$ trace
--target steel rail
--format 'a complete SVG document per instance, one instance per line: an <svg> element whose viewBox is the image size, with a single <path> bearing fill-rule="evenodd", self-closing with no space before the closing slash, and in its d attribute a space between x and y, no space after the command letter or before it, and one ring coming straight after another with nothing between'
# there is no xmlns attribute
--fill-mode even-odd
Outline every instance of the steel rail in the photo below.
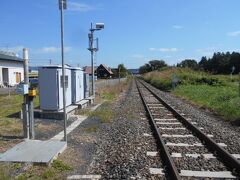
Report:
<svg viewBox="0 0 240 180"><path fill-rule="evenodd" d="M160 133L156 124L149 108L144 98L141 90L137 83L136 83L138 91L139 91L140 96L147 111L150 117L150 123L152 127L154 130L154 132L159 143L158 145L160 146L161 150L161 154L163 154L162 158L165 162L167 165L166 169L167 168L169 173L167 174L172 178L170 179L176 180L180 180L181 178L177 169L172 159L167 147L164 142L163 138L162 138Z"/></svg>
<svg viewBox="0 0 240 180"><path fill-rule="evenodd" d="M180 114L172 107L167 103L158 95L154 92L142 82L140 80L139 82L146 88L169 110L173 113L178 120L179 120L194 133L196 134L196 136L206 144L210 151L215 152L213 153L218 155L217 156L227 167L231 168L232 171L237 173L239 176L240 172L240 161L239 161L228 152L220 146L211 138L206 135L198 128L190 122L184 117Z"/></svg>

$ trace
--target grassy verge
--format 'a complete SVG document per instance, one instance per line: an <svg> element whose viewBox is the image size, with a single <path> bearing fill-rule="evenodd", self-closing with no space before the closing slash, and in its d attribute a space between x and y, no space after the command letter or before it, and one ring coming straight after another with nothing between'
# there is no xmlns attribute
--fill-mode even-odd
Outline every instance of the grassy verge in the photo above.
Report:
<svg viewBox="0 0 240 180"><path fill-rule="evenodd" d="M62 179L64 174L69 171L72 171L73 169L70 165L60 160L54 160L50 167L38 165L34 166L31 166L27 168L26 167L24 164L19 163L1 164L0 167L0 179L3 180L13 179L18 180L23 180L30 179L34 180L49 179Z"/></svg>
<svg viewBox="0 0 240 180"><path fill-rule="evenodd" d="M10 95L12 96L5 95L1 95L0 98L0 135L9 136L15 136L19 135L22 131L22 123L21 123L18 118L20 110L21 112L21 108L23 101L23 96L19 95ZM34 99L34 107L39 106L39 99L38 97Z"/></svg>
<svg viewBox="0 0 240 180"><path fill-rule="evenodd" d="M177 96L182 97L201 107L209 109L222 116L227 120L240 120L240 110L239 112L240 104L240 99L238 95L238 83L239 77L234 75L231 80L230 76L224 75L212 75L204 72L189 70L191 69L173 68L158 72L157 71L146 74L144 77L145 80L161 90L170 91ZM174 75L178 80L178 84L176 89L172 90L172 80Z"/></svg>
<svg viewBox="0 0 240 180"><path fill-rule="evenodd" d="M28 170L27 171L22 173L15 178L16 180L35 179L39 180L42 179L61 179L63 174L68 171L70 171L74 169L69 165L65 163L62 161L58 160L54 160L50 167L37 166L33 166Z"/></svg>
<svg viewBox="0 0 240 180"><path fill-rule="evenodd" d="M240 97L238 97L237 90L232 87L223 86L219 87L215 87L207 85L183 85L176 88L173 93L178 96L184 97L194 103L202 107L211 109L217 113L225 117L225 119L230 120L238 120L240 117Z"/></svg>
<svg viewBox="0 0 240 180"><path fill-rule="evenodd" d="M118 97L118 95L126 89L129 81L130 79L131 78L127 78L127 80L116 84L117 85L108 85L102 88L97 90L96 95L97 95L96 97L96 101L106 101L111 102L115 101Z"/></svg>
<svg viewBox="0 0 240 180"><path fill-rule="evenodd" d="M94 111L89 113L89 117L96 117L100 119L101 123L108 123L112 122L112 118L114 117L114 112L111 108L112 104L108 102L105 102L101 107Z"/></svg>

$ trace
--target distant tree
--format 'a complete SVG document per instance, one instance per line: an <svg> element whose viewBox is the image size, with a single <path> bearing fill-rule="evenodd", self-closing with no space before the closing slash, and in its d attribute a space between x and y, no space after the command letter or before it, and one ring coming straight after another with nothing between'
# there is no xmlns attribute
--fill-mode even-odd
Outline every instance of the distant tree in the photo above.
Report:
<svg viewBox="0 0 240 180"><path fill-rule="evenodd" d="M240 72L240 53L236 52L233 52L230 57L229 61L230 67L231 69L234 65L235 68L234 74L235 72L235 74Z"/></svg>
<svg viewBox="0 0 240 180"><path fill-rule="evenodd" d="M140 67L139 69L139 73L142 74L152 71L152 70L151 66L147 63L146 64Z"/></svg>
<svg viewBox="0 0 240 180"><path fill-rule="evenodd" d="M179 67L190 68L196 70L198 69L198 64L196 60L192 59L186 59L184 60L178 64L176 65Z"/></svg>
<svg viewBox="0 0 240 180"><path fill-rule="evenodd" d="M199 69L207 71L208 70L207 65L208 67L208 60L206 56L203 56L199 62L198 64L199 68Z"/></svg>
<svg viewBox="0 0 240 180"><path fill-rule="evenodd" d="M120 77L126 77L128 74L128 72L125 66L123 65L125 64L119 64L118 67L118 73L120 69Z"/></svg>
<svg viewBox="0 0 240 180"><path fill-rule="evenodd" d="M111 69L113 73L113 78L118 78L118 69L117 68L113 68Z"/></svg>
<svg viewBox="0 0 240 180"><path fill-rule="evenodd" d="M152 71L157 70L163 67L166 67L167 65L164 60L152 60L150 61L149 62L150 67L151 65L151 69Z"/></svg>
<svg viewBox="0 0 240 180"><path fill-rule="evenodd" d="M240 69L240 53L236 52L231 52L233 53L228 52L224 53L219 52L215 52L211 58L207 59L206 57L202 57L201 61L198 64L200 68L200 69L216 74L227 74L231 73L233 65L235 68L234 74L235 73L239 73Z"/></svg>

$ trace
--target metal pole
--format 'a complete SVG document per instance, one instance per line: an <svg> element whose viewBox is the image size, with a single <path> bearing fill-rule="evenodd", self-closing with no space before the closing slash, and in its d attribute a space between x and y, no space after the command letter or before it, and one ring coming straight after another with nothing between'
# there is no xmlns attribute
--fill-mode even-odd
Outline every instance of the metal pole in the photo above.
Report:
<svg viewBox="0 0 240 180"><path fill-rule="evenodd" d="M119 84L120 82L120 65L118 71L119 69Z"/></svg>
<svg viewBox="0 0 240 180"><path fill-rule="evenodd" d="M62 78L63 92L63 105L64 121L64 141L68 142L67 141L67 133L66 131L67 125L66 118L67 120L66 113L66 102L65 85L65 71L64 54L64 29L63 24L64 24L63 7L63 0L61 0L61 10L60 8L61 16L61 50L62 66L62 76L61 80Z"/></svg>
<svg viewBox="0 0 240 180"><path fill-rule="evenodd" d="M28 105L29 100L28 98L28 94L25 94L24 97L24 103L22 104L23 114L23 132L24 138L29 138L29 122ZM28 49L24 48L23 51L24 68L24 84L25 84L29 85L29 81L28 68L28 59L29 61L28 53Z"/></svg>
<svg viewBox="0 0 240 180"><path fill-rule="evenodd" d="M34 116L34 108L33 101L33 97L29 97L29 102L28 106L29 114L29 133L30 139L35 139L35 132L34 125L35 127Z"/></svg>
<svg viewBox="0 0 240 180"><path fill-rule="evenodd" d="M91 27L90 32L91 30L90 44L91 58L92 75L92 94L94 98L95 96L95 85L94 70L94 64L93 60L94 62L93 57L94 59L93 55L94 57L93 41L94 37L93 38L94 33L93 35L94 31L92 26L92 22L91 25Z"/></svg>

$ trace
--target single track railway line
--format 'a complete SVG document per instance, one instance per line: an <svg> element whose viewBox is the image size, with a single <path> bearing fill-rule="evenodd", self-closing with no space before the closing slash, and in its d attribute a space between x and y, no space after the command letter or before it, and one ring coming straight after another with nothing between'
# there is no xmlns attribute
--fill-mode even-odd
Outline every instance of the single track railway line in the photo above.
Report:
<svg viewBox="0 0 240 180"><path fill-rule="evenodd" d="M223 148L227 145L223 143L217 143L211 138L215 135L203 133L204 127L198 127L198 123L189 117L187 118L185 114L183 114L167 103L148 86L141 80L137 79L136 81L137 87L146 110L150 119L150 123L159 146L159 152L152 152L152 154L160 153L160 156L164 161L166 169L160 169L154 168L150 169L150 172L165 172L169 178L173 179L196 178L217 178L234 179L239 178L240 172L240 167L239 154L230 154Z"/></svg>

